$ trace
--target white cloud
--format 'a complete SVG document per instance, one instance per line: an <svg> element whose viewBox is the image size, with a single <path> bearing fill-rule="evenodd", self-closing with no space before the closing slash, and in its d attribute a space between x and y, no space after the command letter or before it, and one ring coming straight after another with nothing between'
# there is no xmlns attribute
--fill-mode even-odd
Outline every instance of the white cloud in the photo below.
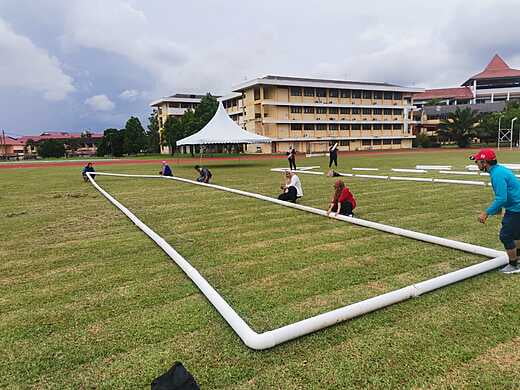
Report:
<svg viewBox="0 0 520 390"><path fill-rule="evenodd" d="M0 51L1 55L0 66L0 86L9 87L24 88L43 93L44 98L48 100L63 100L70 92L74 91L73 80L71 77L64 73L57 59L51 56L44 50L38 47L28 38L14 32L11 28L4 20L0 18Z"/></svg>
<svg viewBox="0 0 520 390"><path fill-rule="evenodd" d="M97 111L110 111L114 109L115 105L106 95L102 94L103 95L96 95L86 99L84 103L89 106L92 110Z"/></svg>
<svg viewBox="0 0 520 390"><path fill-rule="evenodd" d="M134 101L138 98L140 94L139 91L135 90L136 89L133 89L129 90L124 90L119 96L119 98L124 99L122 100Z"/></svg>

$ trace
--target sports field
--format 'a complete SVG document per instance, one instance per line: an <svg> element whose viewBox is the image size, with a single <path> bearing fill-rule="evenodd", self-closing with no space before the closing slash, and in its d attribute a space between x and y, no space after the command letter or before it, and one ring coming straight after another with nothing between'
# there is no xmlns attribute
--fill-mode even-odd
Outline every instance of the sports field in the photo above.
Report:
<svg viewBox="0 0 520 390"><path fill-rule="evenodd" d="M520 277L491 272L437 291L340 324L262 352L248 349L182 271L145 235L81 177L79 167L0 168L0 244L0 388L145 388L177 360L182 361L203 389L226 388L326 389L331 388L517 388L520 381ZM258 333L269 330L482 261L482 257L365 228L238 195L167 180L98 177L97 182L178 250ZM405 182L344 178L358 201L356 216L363 219L502 250L498 237L500 218L491 218L485 226L477 223L477 214L493 199L491 187ZM283 159L208 162L215 184L277 197L282 176L268 169L287 165ZM352 172L351 167L376 167L385 175L393 168L413 168L417 164L453 165L453 169L464 170L469 151L358 155L339 155L339 172ZM326 209L335 178L301 174L305 194L300 204ZM102 172L156 174L160 167L146 163L97 167ZM172 165L175 175L192 179L197 175L191 165ZM298 165L319 165L326 171L326 157L298 158ZM499 152L499 162L520 163L519 152ZM477 178L423 173L425 177L473 180Z"/></svg>

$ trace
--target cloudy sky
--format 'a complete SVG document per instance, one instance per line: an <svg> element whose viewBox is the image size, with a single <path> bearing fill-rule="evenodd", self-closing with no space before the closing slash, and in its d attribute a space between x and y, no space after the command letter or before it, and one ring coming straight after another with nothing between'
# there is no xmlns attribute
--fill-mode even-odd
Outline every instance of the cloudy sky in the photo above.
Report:
<svg viewBox="0 0 520 390"><path fill-rule="evenodd" d="M190 2L170 0L0 0L0 128L12 135L36 134L45 131L101 131L110 127L122 128L130 115L138 115L146 126L150 111L149 102L160 97L183 92L224 94L241 81L266 74L323 77L365 81L382 81L409 86L434 87L456 86L481 70L497 52L514 68L520 68L520 0L437 0L433 2L373 0L358 1L332 0L226 0L194 0Z"/></svg>

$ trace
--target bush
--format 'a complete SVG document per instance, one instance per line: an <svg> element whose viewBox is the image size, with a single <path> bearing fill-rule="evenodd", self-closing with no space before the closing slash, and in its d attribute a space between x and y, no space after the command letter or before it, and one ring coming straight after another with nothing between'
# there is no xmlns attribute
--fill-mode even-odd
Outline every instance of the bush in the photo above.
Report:
<svg viewBox="0 0 520 390"><path fill-rule="evenodd" d="M432 148L441 146L439 142L438 143L436 137L431 137L425 134L421 133L416 136L412 143L413 147Z"/></svg>
<svg viewBox="0 0 520 390"><path fill-rule="evenodd" d="M64 143L56 140L46 140L41 142L38 148L38 153L41 157L45 158L52 157L63 157L65 154L65 148Z"/></svg>

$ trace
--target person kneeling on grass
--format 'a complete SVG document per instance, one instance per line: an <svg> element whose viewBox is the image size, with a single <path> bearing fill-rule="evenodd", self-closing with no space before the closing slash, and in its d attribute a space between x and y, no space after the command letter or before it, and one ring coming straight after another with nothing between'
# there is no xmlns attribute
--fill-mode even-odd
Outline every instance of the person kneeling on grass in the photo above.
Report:
<svg viewBox="0 0 520 390"><path fill-rule="evenodd" d="M163 176L173 176L173 175L172 171L170 167L167 163L166 161L162 161L162 168L159 174Z"/></svg>
<svg viewBox="0 0 520 390"><path fill-rule="evenodd" d="M212 178L212 174L210 170L209 169L205 167L201 167L198 165L197 165L193 168L199 172L199 176L196 180L199 182L205 183L209 183L210 179Z"/></svg>
<svg viewBox="0 0 520 390"><path fill-rule="evenodd" d="M285 176L285 184L281 186L283 193L278 196L278 200L288 201L296 204L296 199L303 197L303 191L300 179L295 173L287 170L284 174Z"/></svg>
<svg viewBox="0 0 520 390"><path fill-rule="evenodd" d="M82 172L82 176L85 182L89 181L87 174L87 172L95 172L95 170L90 161L83 169ZM95 175L91 175L92 179L96 178L95 177Z"/></svg>
<svg viewBox="0 0 520 390"><path fill-rule="evenodd" d="M356 206L356 201L353 195L350 191L348 187L347 188L342 180L337 180L334 185L334 194L331 201L327 214L328 216L331 212L335 212L335 215L339 214L354 217L353 211Z"/></svg>

